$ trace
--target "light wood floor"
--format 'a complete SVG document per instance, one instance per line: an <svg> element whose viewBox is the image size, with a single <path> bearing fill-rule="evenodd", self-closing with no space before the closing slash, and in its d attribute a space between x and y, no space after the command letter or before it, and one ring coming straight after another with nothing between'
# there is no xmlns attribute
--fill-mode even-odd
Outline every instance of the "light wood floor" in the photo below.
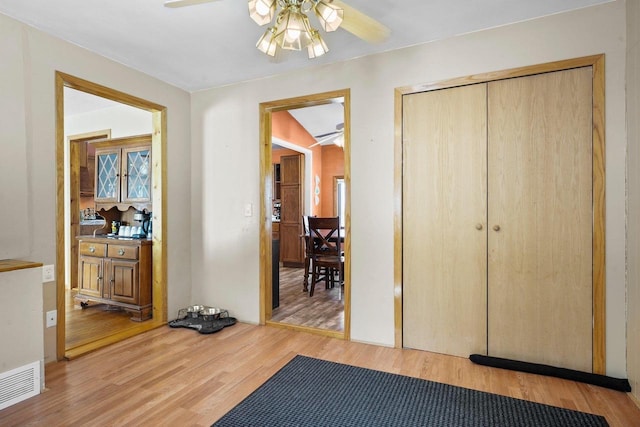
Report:
<svg viewBox="0 0 640 427"><path fill-rule="evenodd" d="M78 292L75 289L71 290L66 290L65 323L65 349L70 350L97 340L103 338L128 330L138 328L141 322L135 322L130 320L131 314L119 309L102 304L90 303L88 308L82 309L79 304L75 302L73 296Z"/></svg>
<svg viewBox="0 0 640 427"><path fill-rule="evenodd" d="M604 415L612 427L638 426L640 410L625 393L580 383L476 365L466 359L413 350L394 349L352 342L286 329L251 325L239 323L214 334L203 335L191 330L165 327L153 330L70 361L50 363L46 368L47 392L0 411L0 426L74 426L78 425L103 426L209 426L259 386L297 354L395 373L427 379L567 408Z"/></svg>
<svg viewBox="0 0 640 427"><path fill-rule="evenodd" d="M273 311L272 320L283 323L330 330L342 332L344 328L344 311L339 288L325 289L324 283L317 283L313 297L309 297L307 293L302 292L302 281L304 269L281 267L280 276L280 306ZM141 322L131 322L129 313L107 305L90 303L90 307L83 310L73 298L77 290L66 290L66 327L65 341L67 350L71 350L103 338L138 328Z"/></svg>
<svg viewBox="0 0 640 427"><path fill-rule="evenodd" d="M309 297L308 293L303 292L303 285L304 268L297 268L280 267L280 306L273 310L271 320L284 323L342 332L344 328L344 307L340 288L336 287L329 289L325 289L324 282L316 284L313 297Z"/></svg>

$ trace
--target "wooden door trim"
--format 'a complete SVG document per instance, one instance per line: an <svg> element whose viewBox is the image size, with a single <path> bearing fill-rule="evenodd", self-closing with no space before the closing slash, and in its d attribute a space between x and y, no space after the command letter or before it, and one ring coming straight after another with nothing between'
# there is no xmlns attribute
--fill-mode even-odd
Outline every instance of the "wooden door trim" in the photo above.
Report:
<svg viewBox="0 0 640 427"><path fill-rule="evenodd" d="M260 256L260 324L266 324L350 340L351 298L350 280L351 276L350 209L351 204L350 139L350 89L342 89L333 91L292 98L260 103L259 108L260 179L260 192L262 199L260 206ZM292 325L287 325L270 321L272 310L272 281L271 277L272 265L272 255L271 244L272 236L271 205L272 201L270 196L272 192L273 176L271 145L272 129L272 113L279 111L288 110L330 103L341 97L344 102L344 173L346 189L345 242L344 247L345 259L344 282L344 333Z"/></svg>
<svg viewBox="0 0 640 427"><path fill-rule="evenodd" d="M111 138L111 129L97 131L68 136L66 143L69 147L70 153L70 193L71 197L70 206L70 220L71 224L69 237L70 241L71 259L71 265L78 260L78 243L75 238L79 233L80 229L79 221L80 222L79 214L80 206L80 162L75 158L74 154L84 155L78 152L77 148L79 143L98 141ZM72 284L78 280L78 272L76 268L71 267L70 275Z"/></svg>
<svg viewBox="0 0 640 427"><path fill-rule="evenodd" d="M56 306L58 313L58 323L56 329L56 357L59 361L66 357L70 358L121 340L138 333L166 324L167 320L167 245L166 241L167 225L166 217L167 207L167 169L164 164L166 158L167 118L166 107L56 70L55 77L56 111L56 216L56 262L58 266L56 274ZM65 186L64 167L64 86L151 112L152 116L152 140L153 162L152 170L154 181L152 192L154 229L152 254L153 264L153 319L125 332L116 334L106 338L69 351L65 352L65 268L66 257L64 243L65 226L64 221L64 190Z"/></svg>
<svg viewBox="0 0 640 427"><path fill-rule="evenodd" d="M592 132L593 166L593 271L592 275L593 295L593 373L604 374L606 371L606 322L605 299L606 294L605 233L605 80L604 72L605 54L601 54L517 68L461 77L440 81L396 88L394 96L394 157L394 311L395 347L402 348L402 280L403 276L402 263L402 188L403 160L402 125L403 121L402 104L403 96L421 92L538 74L588 66L592 66L592 85L593 97L592 112L593 128Z"/></svg>

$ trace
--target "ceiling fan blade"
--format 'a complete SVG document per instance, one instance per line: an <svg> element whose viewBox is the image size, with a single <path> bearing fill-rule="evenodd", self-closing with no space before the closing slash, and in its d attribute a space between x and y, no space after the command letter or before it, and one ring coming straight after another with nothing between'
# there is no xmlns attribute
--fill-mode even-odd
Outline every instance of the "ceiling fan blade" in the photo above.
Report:
<svg viewBox="0 0 640 427"><path fill-rule="evenodd" d="M384 41L390 34L390 29L376 20L352 7L339 0L333 0L333 4L343 9L344 11L344 17L340 27L341 28L370 43L379 43Z"/></svg>
<svg viewBox="0 0 640 427"><path fill-rule="evenodd" d="M338 131L327 134L318 136L317 142L307 148L311 148L318 145L329 145L330 142L330 144L341 145L336 143L336 140L344 134L344 132L342 131Z"/></svg>
<svg viewBox="0 0 640 427"><path fill-rule="evenodd" d="M165 7L174 8L189 6L194 5L211 2L217 1L219 0L165 0L164 5Z"/></svg>
<svg viewBox="0 0 640 427"><path fill-rule="evenodd" d="M341 130L338 130L334 131L327 133L314 136L317 140L321 140L327 137L330 137L337 134L343 133L343 131Z"/></svg>

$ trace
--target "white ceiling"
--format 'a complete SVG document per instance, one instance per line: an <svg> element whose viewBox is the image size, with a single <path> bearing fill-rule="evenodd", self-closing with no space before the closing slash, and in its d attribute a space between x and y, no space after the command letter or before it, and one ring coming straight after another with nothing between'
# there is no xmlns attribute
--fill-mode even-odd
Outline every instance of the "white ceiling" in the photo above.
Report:
<svg viewBox="0 0 640 427"><path fill-rule="evenodd" d="M332 33L322 33L330 49L329 53L311 61L304 52L292 52L276 64L255 48L255 44L266 28L257 26L248 16L247 2L243 0L226 0L174 9L163 7L163 0L0 0L0 12L56 36L190 92L353 58L421 43L610 1L606 0L418 0L393 1L344 0L351 6L369 15L390 28L391 36L381 44L371 45L340 29Z"/></svg>
<svg viewBox="0 0 640 427"><path fill-rule="evenodd" d="M344 119L344 108L342 103L337 102L321 105L290 110L289 112L298 122L302 124L309 133L317 139L331 132L335 132L338 124L343 123Z"/></svg>
<svg viewBox="0 0 640 427"><path fill-rule="evenodd" d="M66 87L64 89L64 113L65 117L85 113L121 106L121 104L117 102L104 98L96 96Z"/></svg>

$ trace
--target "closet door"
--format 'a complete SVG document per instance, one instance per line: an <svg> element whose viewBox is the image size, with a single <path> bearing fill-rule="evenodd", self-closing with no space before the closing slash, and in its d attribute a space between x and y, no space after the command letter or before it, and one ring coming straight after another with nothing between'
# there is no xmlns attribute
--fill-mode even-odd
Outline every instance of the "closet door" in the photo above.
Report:
<svg viewBox="0 0 640 427"><path fill-rule="evenodd" d="M488 227L488 351L490 355L558 366L586 371L592 371L592 112L591 67L576 69L488 83Z"/></svg>
<svg viewBox="0 0 640 427"><path fill-rule="evenodd" d="M467 357L470 353L486 353L486 109L486 84L479 84L456 88L406 95L403 101L403 293L403 345L407 347Z"/></svg>

